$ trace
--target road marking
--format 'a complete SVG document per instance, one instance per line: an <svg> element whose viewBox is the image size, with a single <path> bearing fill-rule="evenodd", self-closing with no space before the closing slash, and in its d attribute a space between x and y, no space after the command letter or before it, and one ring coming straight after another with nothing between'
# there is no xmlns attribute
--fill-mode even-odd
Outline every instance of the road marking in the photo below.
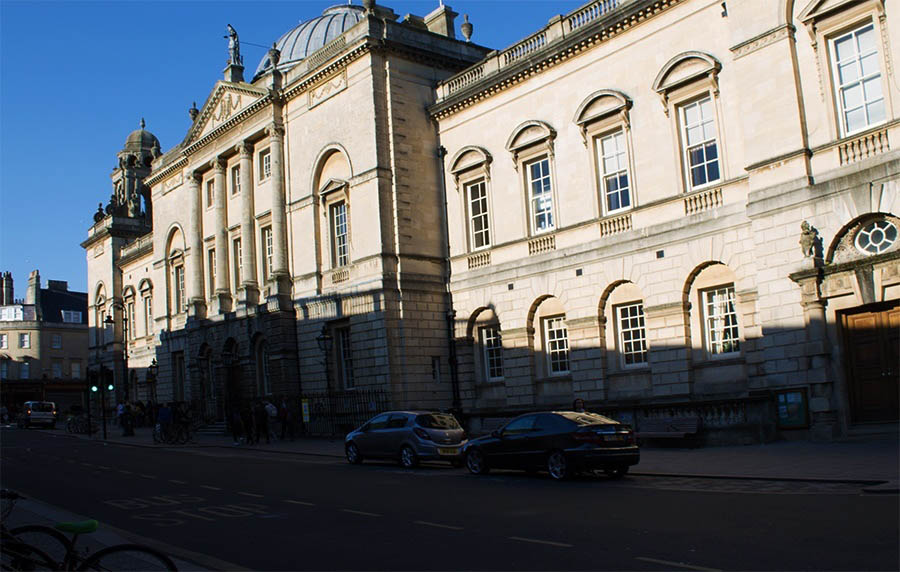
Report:
<svg viewBox="0 0 900 572"><path fill-rule="evenodd" d="M82 462L81 464L84 466L89 467L93 467L95 466L89 463Z"/></svg>
<svg viewBox="0 0 900 572"><path fill-rule="evenodd" d="M567 547L571 548L573 545L565 543L535 539L526 538L522 537L510 536L509 539L525 542L562 547Z"/></svg>
<svg viewBox="0 0 900 572"><path fill-rule="evenodd" d="M203 488L211 490L222 490L221 488L213 486L207 485L200 485L201 488Z"/></svg>
<svg viewBox="0 0 900 572"><path fill-rule="evenodd" d="M247 496L257 498L264 498L264 495L254 494L256 493L242 492L241 492L236 493L245 496Z"/></svg>
<svg viewBox="0 0 900 572"><path fill-rule="evenodd" d="M381 515L374 513L359 511L348 509L342 509L342 512L367 516L378 517L382 516Z"/></svg>
<svg viewBox="0 0 900 572"><path fill-rule="evenodd" d="M669 566L673 566L681 568L706 572L721 572L719 569L697 566L684 563L663 560L645 557L635 557L639 560Z"/></svg>
<svg viewBox="0 0 900 572"><path fill-rule="evenodd" d="M157 477L153 475L140 474L141 477L151 479L156 479Z"/></svg>
<svg viewBox="0 0 900 572"><path fill-rule="evenodd" d="M313 503L306 502L302 501L290 500L285 500L285 502L293 504L295 504L307 506L315 506L315 504Z"/></svg>
<svg viewBox="0 0 900 572"><path fill-rule="evenodd" d="M111 467L100 465L98 465L98 468L105 470L109 470L110 468Z"/></svg>
<svg viewBox="0 0 900 572"><path fill-rule="evenodd" d="M132 474L132 472L131 471L123 470L119 470L117 471L123 474Z"/></svg>
<svg viewBox="0 0 900 572"><path fill-rule="evenodd" d="M187 482L179 480L174 479L170 479L169 482L177 484L187 484Z"/></svg>
<svg viewBox="0 0 900 572"><path fill-rule="evenodd" d="M415 524L440 528L454 530L463 530L463 527L454 526L424 521L414 521L414 525Z"/></svg>

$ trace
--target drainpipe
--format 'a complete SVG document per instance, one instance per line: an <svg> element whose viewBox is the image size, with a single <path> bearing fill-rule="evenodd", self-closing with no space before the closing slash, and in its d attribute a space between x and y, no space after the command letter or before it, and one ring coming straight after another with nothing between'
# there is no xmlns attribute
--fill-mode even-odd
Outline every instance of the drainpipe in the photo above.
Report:
<svg viewBox="0 0 900 572"><path fill-rule="evenodd" d="M441 144L437 151L440 168L440 186L442 194L444 209L444 215L442 219L442 234L445 241L445 277L444 282L446 290L446 298L448 302L448 310L446 314L449 351L449 360L452 394L452 411L456 417L462 416L462 410L455 338L455 320L456 314L453 304L452 292L450 286L451 273L448 219L449 214L445 174L445 160L447 151Z"/></svg>

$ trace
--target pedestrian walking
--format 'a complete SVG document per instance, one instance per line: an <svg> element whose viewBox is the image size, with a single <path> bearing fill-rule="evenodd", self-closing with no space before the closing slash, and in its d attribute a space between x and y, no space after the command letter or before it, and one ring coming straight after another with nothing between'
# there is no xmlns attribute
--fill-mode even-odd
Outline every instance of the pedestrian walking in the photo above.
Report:
<svg viewBox="0 0 900 572"><path fill-rule="evenodd" d="M246 443L251 446L254 442L258 442L258 437L254 429L254 416L249 404L244 403L241 407L240 412L241 423L246 436Z"/></svg>
<svg viewBox="0 0 900 572"><path fill-rule="evenodd" d="M291 442L295 440L294 416L286 398L283 397L279 411L279 415L281 420L281 441L285 440L286 435L289 434Z"/></svg>
<svg viewBox="0 0 900 572"><path fill-rule="evenodd" d="M263 435L265 436L268 444L271 442L269 430L269 414L263 401L262 400L258 400L254 408L254 419L256 427L256 439L259 443Z"/></svg>
<svg viewBox="0 0 900 572"><path fill-rule="evenodd" d="M235 446L240 445L243 431L241 416L239 409L236 407L232 409L230 418L231 430Z"/></svg>

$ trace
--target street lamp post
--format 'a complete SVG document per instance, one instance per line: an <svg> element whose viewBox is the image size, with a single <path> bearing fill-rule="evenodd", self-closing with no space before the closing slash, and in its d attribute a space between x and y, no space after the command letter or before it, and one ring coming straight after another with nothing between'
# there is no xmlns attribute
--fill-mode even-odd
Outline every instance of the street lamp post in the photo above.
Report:
<svg viewBox="0 0 900 572"><path fill-rule="evenodd" d="M123 371L124 381L123 385L124 399L127 403L129 397L128 356L128 320L124 306L122 309L123 333ZM111 316L108 315L104 321L105 324L110 325L114 325L114 321Z"/></svg>
<svg viewBox="0 0 900 572"><path fill-rule="evenodd" d="M150 394L152 397L153 403L157 402L156 388L157 376L159 367L156 358L154 357L151 362L147 369L147 378L148 384L151 384Z"/></svg>

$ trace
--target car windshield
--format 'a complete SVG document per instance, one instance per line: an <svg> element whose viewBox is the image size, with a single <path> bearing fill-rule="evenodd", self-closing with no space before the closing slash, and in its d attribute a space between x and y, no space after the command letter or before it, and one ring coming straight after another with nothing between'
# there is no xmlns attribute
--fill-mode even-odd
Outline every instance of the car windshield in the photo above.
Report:
<svg viewBox="0 0 900 572"><path fill-rule="evenodd" d="M456 419L452 415L446 414L434 413L432 414L425 414L417 416L416 422L419 426L427 428L452 430L461 428Z"/></svg>
<svg viewBox="0 0 900 572"><path fill-rule="evenodd" d="M32 404L32 410L39 412L52 412L54 409L53 403L47 402L37 402Z"/></svg>
<svg viewBox="0 0 900 572"><path fill-rule="evenodd" d="M558 414L582 426L602 423L609 424L618 424L618 422L612 419L595 413L585 412L570 412L558 412Z"/></svg>

